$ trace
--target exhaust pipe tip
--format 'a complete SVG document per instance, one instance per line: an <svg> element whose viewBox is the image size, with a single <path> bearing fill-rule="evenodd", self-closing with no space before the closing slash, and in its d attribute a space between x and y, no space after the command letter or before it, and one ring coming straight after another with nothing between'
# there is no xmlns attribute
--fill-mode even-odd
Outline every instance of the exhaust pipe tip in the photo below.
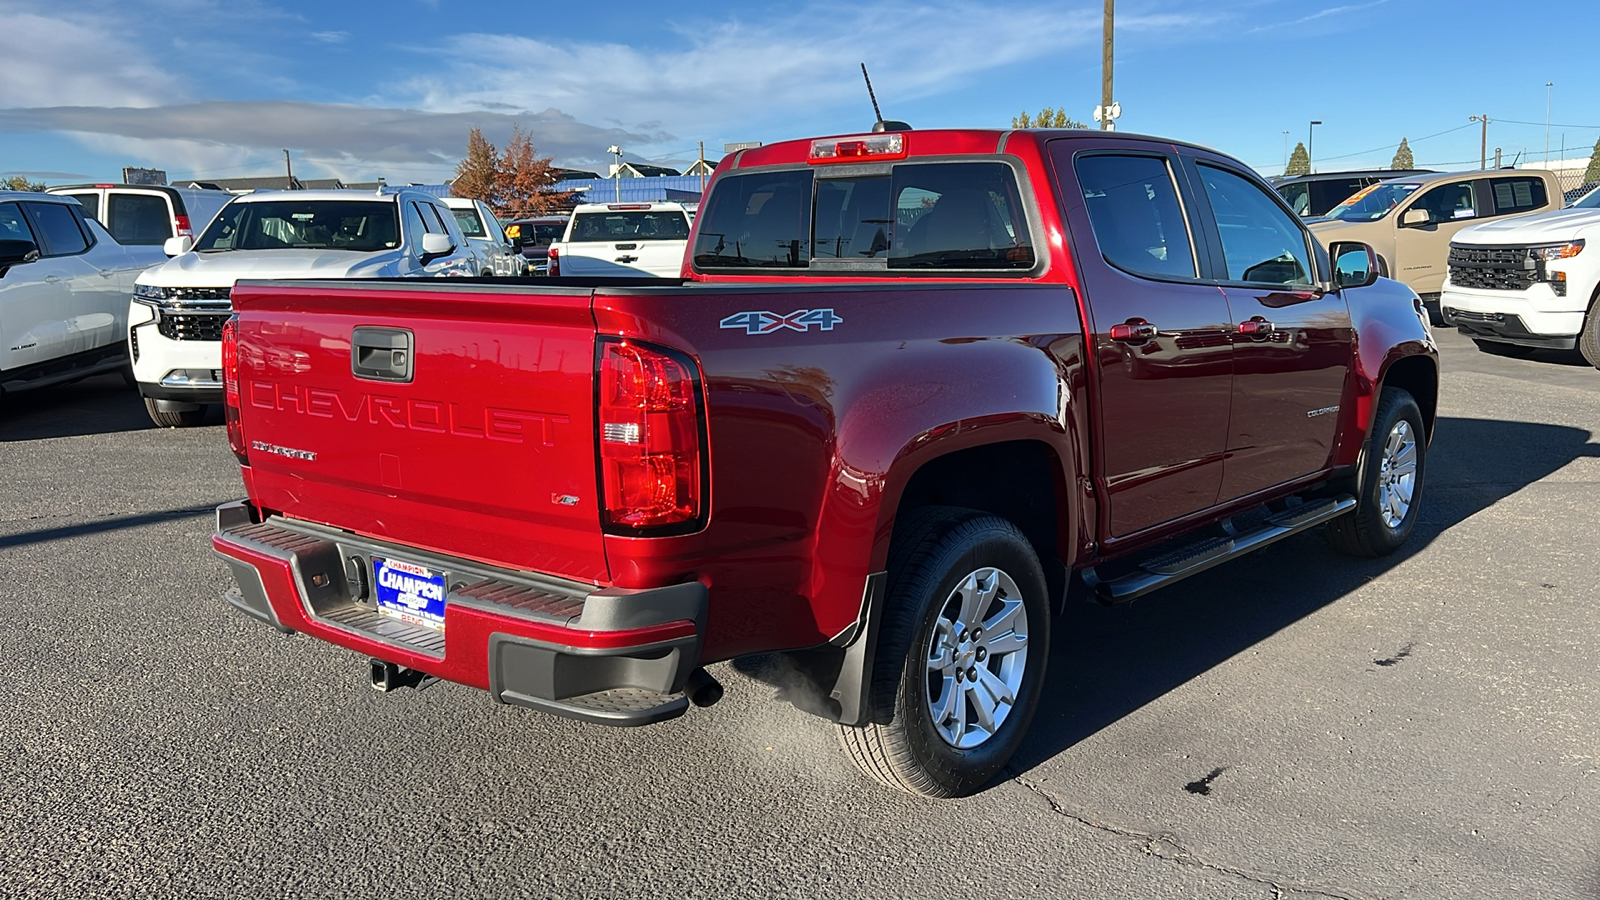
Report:
<svg viewBox="0 0 1600 900"><path fill-rule="evenodd" d="M724 692L723 685L702 668L693 671L689 677L685 687L685 691L691 703L695 706L701 708L710 707L722 699Z"/></svg>

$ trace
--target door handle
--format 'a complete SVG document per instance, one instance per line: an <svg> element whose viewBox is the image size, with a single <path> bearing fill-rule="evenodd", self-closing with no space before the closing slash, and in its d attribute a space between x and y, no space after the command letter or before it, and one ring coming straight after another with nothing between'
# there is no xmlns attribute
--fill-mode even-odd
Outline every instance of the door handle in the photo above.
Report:
<svg viewBox="0 0 1600 900"><path fill-rule="evenodd" d="M1157 336L1158 328L1141 317L1133 317L1125 322L1112 325L1109 331L1109 338L1114 341L1129 343L1143 343L1153 339Z"/></svg>
<svg viewBox="0 0 1600 900"><path fill-rule="evenodd" d="M111 278L116 274L114 270L110 269L99 269L98 274L103 278Z"/></svg>
<svg viewBox="0 0 1600 900"><path fill-rule="evenodd" d="M50 284L55 284L60 282L62 280L57 276L52 274L44 277L43 281Z"/></svg>
<svg viewBox="0 0 1600 900"><path fill-rule="evenodd" d="M1249 320L1240 323L1238 330L1241 335L1256 337L1268 335L1275 331L1274 324L1260 316L1256 316Z"/></svg>

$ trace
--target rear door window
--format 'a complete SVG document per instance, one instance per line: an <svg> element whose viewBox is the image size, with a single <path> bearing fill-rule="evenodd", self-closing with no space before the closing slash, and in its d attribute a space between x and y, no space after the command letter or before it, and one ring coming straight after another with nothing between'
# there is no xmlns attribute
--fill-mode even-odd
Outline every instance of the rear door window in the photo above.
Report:
<svg viewBox="0 0 1600 900"><path fill-rule="evenodd" d="M1168 161L1163 157L1108 155L1081 156L1074 164L1097 245L1103 257L1113 265L1130 273L1158 278L1193 278L1197 276L1192 242Z"/></svg>
<svg viewBox="0 0 1600 900"><path fill-rule="evenodd" d="M87 191L64 194L79 201L83 208L85 214L88 218L99 219L99 204L100 199L98 191Z"/></svg>
<svg viewBox="0 0 1600 900"><path fill-rule="evenodd" d="M1311 255L1306 235L1291 216L1278 205L1265 190L1237 173L1201 163L1197 168L1214 216L1224 255L1228 280L1277 285L1306 285L1312 282Z"/></svg>
<svg viewBox="0 0 1600 900"><path fill-rule="evenodd" d="M112 191L107 198L107 213L110 220L108 230L119 243L127 245L160 245L173 234L167 198L161 195Z"/></svg>
<svg viewBox="0 0 1600 900"><path fill-rule="evenodd" d="M1547 193L1542 179L1527 177L1504 177L1491 179L1491 192L1494 204L1494 213L1498 215L1527 212L1543 208L1547 203Z"/></svg>
<svg viewBox="0 0 1600 900"><path fill-rule="evenodd" d="M452 207L451 211L465 237L482 238L487 236L483 223L476 208L457 208Z"/></svg>
<svg viewBox="0 0 1600 900"><path fill-rule="evenodd" d="M33 227L34 232L43 238L42 255L55 256L73 255L85 251L88 247L87 240L70 208L64 204L54 203L24 203L23 206Z"/></svg>

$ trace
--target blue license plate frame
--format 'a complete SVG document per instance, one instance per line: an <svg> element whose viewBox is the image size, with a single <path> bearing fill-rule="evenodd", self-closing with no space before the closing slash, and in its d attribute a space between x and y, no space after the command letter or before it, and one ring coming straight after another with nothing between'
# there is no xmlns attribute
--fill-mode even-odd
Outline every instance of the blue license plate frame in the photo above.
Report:
<svg viewBox="0 0 1600 900"><path fill-rule="evenodd" d="M446 577L442 571L397 559L374 556L372 560L374 593L377 613L414 626L421 627L442 633L445 629Z"/></svg>

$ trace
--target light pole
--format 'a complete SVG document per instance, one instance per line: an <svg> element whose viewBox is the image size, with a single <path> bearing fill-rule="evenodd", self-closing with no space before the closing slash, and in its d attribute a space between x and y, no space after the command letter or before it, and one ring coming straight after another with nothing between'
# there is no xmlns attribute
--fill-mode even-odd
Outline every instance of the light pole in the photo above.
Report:
<svg viewBox="0 0 1600 900"><path fill-rule="evenodd" d="M1309 122L1308 131L1308 140L1307 144L1308 158L1308 170L1314 173L1312 149L1314 145L1314 127L1324 123L1320 120L1313 120Z"/></svg>
<svg viewBox="0 0 1600 900"><path fill-rule="evenodd" d="M1284 167L1286 171L1289 160L1289 154L1288 141L1290 132L1287 130L1283 130L1284 150Z"/></svg>
<svg viewBox="0 0 1600 900"><path fill-rule="evenodd" d="M1546 82L1547 94L1547 111L1545 127L1545 147L1544 152L1545 164L1548 169L1549 155L1549 142L1550 122L1551 100L1551 89L1553 86L1553 82Z"/></svg>
<svg viewBox="0 0 1600 900"><path fill-rule="evenodd" d="M607 152L613 155L615 159L613 170L613 177L616 202L621 203L620 190L620 169L621 161L620 159L622 151L619 145L612 145L607 148Z"/></svg>

